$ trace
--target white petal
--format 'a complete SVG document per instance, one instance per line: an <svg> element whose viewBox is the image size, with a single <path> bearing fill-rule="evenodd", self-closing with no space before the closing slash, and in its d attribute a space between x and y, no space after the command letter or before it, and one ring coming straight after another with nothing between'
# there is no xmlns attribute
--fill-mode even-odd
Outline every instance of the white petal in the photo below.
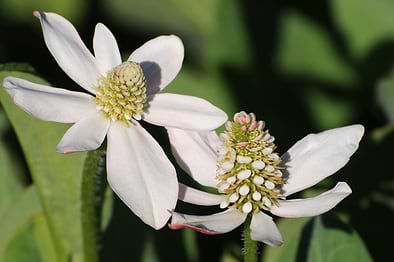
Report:
<svg viewBox="0 0 394 262"><path fill-rule="evenodd" d="M223 147L223 143L220 139L216 132L217 131L199 131L198 133L203 140L204 140L206 144L208 144L215 153L216 156L218 151L218 150ZM192 132L194 131L189 131Z"/></svg>
<svg viewBox="0 0 394 262"><path fill-rule="evenodd" d="M23 110L37 118L47 121L52 121L64 123L73 123L95 112L96 111L92 96L83 93L66 90L33 83L22 79L11 77L4 78L3 84L6 90L13 100L15 104L22 108Z"/></svg>
<svg viewBox="0 0 394 262"><path fill-rule="evenodd" d="M131 210L147 224L156 229L163 227L171 216L171 212L175 207L178 195L178 185L175 168L171 164L160 145L136 122L128 128L122 122L116 122L111 125L108 134L107 163L108 181L112 189Z"/></svg>
<svg viewBox="0 0 394 262"><path fill-rule="evenodd" d="M260 211L252 216L251 227L251 236L252 240L258 241L262 242L271 246L280 246L283 242L282 236L272 218Z"/></svg>
<svg viewBox="0 0 394 262"><path fill-rule="evenodd" d="M108 119L99 112L96 112L91 115L76 122L65 134L58 145L56 149L59 153L70 153L80 151L96 150L103 142L108 130L110 123L109 119Z"/></svg>
<svg viewBox="0 0 394 262"><path fill-rule="evenodd" d="M227 116L224 112L207 101L200 98L189 96L164 93L154 95L149 103L149 105L145 110L143 118L146 121L153 124L161 126L200 131L201 130L213 130L220 126L227 120Z"/></svg>
<svg viewBox="0 0 394 262"><path fill-rule="evenodd" d="M81 86L92 93L95 93L93 87L96 83L100 75L100 72L94 57L83 43L78 33L72 24L64 18L54 13L47 13L35 11L33 14L40 19L46 45L58 64L69 77Z"/></svg>
<svg viewBox="0 0 394 262"><path fill-rule="evenodd" d="M164 88L176 77L182 66L184 55L184 49L182 41L176 36L170 35L168 36L159 36L147 42L132 53L128 60L140 63L147 81L147 94L150 95L158 92Z"/></svg>
<svg viewBox="0 0 394 262"><path fill-rule="evenodd" d="M226 199L226 195L221 195L213 194L198 190L187 186L183 184L179 183L179 194L178 199L182 200L181 201L194 204L199 205L207 206L218 205Z"/></svg>
<svg viewBox="0 0 394 262"><path fill-rule="evenodd" d="M244 214L237 209L228 209L226 211L205 216L199 216L189 215L173 212L171 223L169 225L170 228L175 230L185 228L189 228L205 234L209 234L210 235L226 233L233 230L239 226L245 221L247 214Z"/></svg>
<svg viewBox="0 0 394 262"><path fill-rule="evenodd" d="M357 149L364 132L364 127L361 125L353 125L329 130L316 134L310 134L298 142L286 153L281 157L286 167L284 171L284 176L288 176L287 181L282 188L285 196L292 194L314 185L329 176L333 174L345 165L349 160L351 156Z"/></svg>
<svg viewBox="0 0 394 262"><path fill-rule="evenodd" d="M93 40L93 46L97 64L99 68L102 75L106 75L107 71L111 70L114 67L122 63L121 56L118 46L117 42L111 31L102 23L97 23Z"/></svg>
<svg viewBox="0 0 394 262"><path fill-rule="evenodd" d="M303 217L316 216L324 213L332 209L352 192L350 188L347 183L343 182L339 182L334 188L315 197L311 198L304 199L284 200L278 200L278 206L273 206L271 209L271 213L281 217Z"/></svg>
<svg viewBox="0 0 394 262"><path fill-rule="evenodd" d="M188 131L172 128L167 129L171 146L172 152L177 162L182 169L193 177L194 180L203 185L216 188L216 187L219 182L216 178L216 171L217 167L216 165L217 157L216 153L209 145L206 140L206 135L201 132Z"/></svg>
<svg viewBox="0 0 394 262"><path fill-rule="evenodd" d="M209 131L207 132L206 133L206 139L208 143L211 147L212 148L217 152L221 147L222 149L223 143L215 131Z"/></svg>

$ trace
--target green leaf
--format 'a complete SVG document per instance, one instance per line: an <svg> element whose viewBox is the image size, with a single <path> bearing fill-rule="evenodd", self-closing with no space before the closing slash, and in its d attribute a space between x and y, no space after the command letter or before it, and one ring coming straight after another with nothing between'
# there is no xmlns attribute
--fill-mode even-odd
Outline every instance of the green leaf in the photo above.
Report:
<svg viewBox="0 0 394 262"><path fill-rule="evenodd" d="M308 261L347 261L349 262L354 261L360 262L363 261L373 261L361 239L355 231L346 226L338 220L321 219L323 218L318 217L313 220L313 228L308 255Z"/></svg>
<svg viewBox="0 0 394 262"><path fill-rule="evenodd" d="M283 245L279 247L273 247L265 246L266 250L265 249L264 255L261 261L279 262L296 261L295 257L296 258L298 246L301 241L301 236L302 230L305 226L309 220L305 218L299 218L295 219L281 219L277 224L282 235L284 239Z"/></svg>
<svg viewBox="0 0 394 262"><path fill-rule="evenodd" d="M22 262L24 261L29 262L33 261L42 262L51 262L56 261L56 254L50 234L47 222L43 214L42 213L29 218L15 233L11 239L6 245L5 254L2 261L5 262ZM29 198L24 200L30 202Z"/></svg>
<svg viewBox="0 0 394 262"><path fill-rule="evenodd" d="M33 223L33 233L35 240L35 244L37 248L41 258L41 262L49 262L56 261L56 252L54 244L49 227L48 221L43 213L39 215L35 216Z"/></svg>
<svg viewBox="0 0 394 262"><path fill-rule="evenodd" d="M24 186L23 176L25 175L22 166L21 160L13 149L12 145L8 143L9 139L10 131L10 126L3 111L0 108L0 219L13 201L20 195L23 190Z"/></svg>
<svg viewBox="0 0 394 262"><path fill-rule="evenodd" d="M329 2L332 4L332 9L337 26L341 29L349 44L353 55L357 58L363 58L374 48L379 44L385 41L389 41L392 43L394 40L394 15L393 17L394 3L392 0L334 0Z"/></svg>
<svg viewBox="0 0 394 262"><path fill-rule="evenodd" d="M39 198L35 187L29 187L19 194L19 197L14 201L12 206L9 207L4 215L0 217L0 262L3 257L6 251L5 249L17 232L21 231L21 228L34 218L34 216L39 214L42 210Z"/></svg>
<svg viewBox="0 0 394 262"><path fill-rule="evenodd" d="M290 12L282 14L281 19L280 34L277 58L278 67L284 72L288 74L305 76L314 78L332 83L340 84L347 86L354 82L355 78L355 74L349 66L342 60L326 32L316 24L295 12Z"/></svg>
<svg viewBox="0 0 394 262"><path fill-rule="evenodd" d="M86 154L84 153L78 153L71 155L63 155L55 152L55 148L68 127L68 125L45 122L36 119L24 112L15 105L14 105L2 87L0 90L0 100L15 130L23 150L35 184L37 188L46 217L48 221L52 237L57 242L55 243L58 260L80 258L83 250L83 240L81 218L81 186L83 166ZM13 76L22 78L37 83L45 83L45 81L31 74L15 72L0 72L0 79L2 83L4 76Z"/></svg>
<svg viewBox="0 0 394 262"><path fill-rule="evenodd" d="M285 219L280 221L279 228L282 233L284 238L284 242L283 246L276 248L268 247L265 253L262 261L278 262L295 261L318 262L341 261L354 262L366 262L373 261L364 243L356 232L335 216L327 215L322 216L310 219L305 218L299 219Z"/></svg>
<svg viewBox="0 0 394 262"><path fill-rule="evenodd" d="M27 224L15 235L7 246L2 262L42 262L39 252L37 248L33 232L33 227L32 223Z"/></svg>

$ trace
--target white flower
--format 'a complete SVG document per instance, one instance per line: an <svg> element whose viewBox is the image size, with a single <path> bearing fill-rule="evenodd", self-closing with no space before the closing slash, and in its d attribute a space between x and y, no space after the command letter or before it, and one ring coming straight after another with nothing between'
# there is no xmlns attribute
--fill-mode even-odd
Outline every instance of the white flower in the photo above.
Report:
<svg viewBox="0 0 394 262"><path fill-rule="evenodd" d="M227 118L224 112L202 99L188 96L169 94L159 94L176 76L182 66L184 50L181 40L175 36L161 36L149 41L133 52L127 61L122 63L116 40L110 31L102 24L97 24L93 41L94 57L84 44L72 24L58 14L37 12L33 14L40 19L46 44L58 64L69 77L91 94L74 92L33 83L13 77L7 77L4 81L4 86L16 104L30 114L42 120L66 123L75 123L66 133L57 147L57 151L64 153L98 149L107 135L108 140L107 155L107 164L108 182L117 195L123 200L130 209L146 223L157 229L165 225L171 214L168 210L174 209L177 199L178 187L175 169L159 145L140 125L137 120L141 119L151 124L193 130L211 130L224 123Z"/></svg>
<svg viewBox="0 0 394 262"><path fill-rule="evenodd" d="M285 200L290 195L310 187L336 172L348 162L350 157L357 149L364 132L363 126L359 125L348 126L325 131L317 134L310 134L298 142L280 158L275 151L274 138L264 129L264 122L257 122L254 115L241 112L234 115L234 121L226 124L226 140L222 140L215 132L202 132L186 131L173 128L167 128L174 155L183 169L202 185L216 188L223 183L227 183L225 188L220 188L221 195L207 193L179 184L179 199L185 202L201 205L219 205L226 211L206 216L200 216L188 215L174 212L170 226L171 229L191 228L206 234L215 234L229 232L243 223L249 214L252 215L251 226L251 239L274 246L278 246L283 242L282 237L273 220L267 213L282 217L300 217L315 216L326 212L334 207L342 200L351 193L350 187L344 182L338 182L334 188L313 198ZM223 162L234 164L233 168L224 172L217 172ZM248 161L235 161L241 155L241 159L248 157ZM247 175L238 176L243 173L247 170ZM237 157L233 157L235 150Z"/></svg>

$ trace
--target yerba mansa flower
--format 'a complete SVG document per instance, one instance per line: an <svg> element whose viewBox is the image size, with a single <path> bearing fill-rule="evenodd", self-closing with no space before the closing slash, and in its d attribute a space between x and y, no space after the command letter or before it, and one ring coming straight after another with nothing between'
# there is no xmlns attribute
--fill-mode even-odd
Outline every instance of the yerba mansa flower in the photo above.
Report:
<svg viewBox="0 0 394 262"><path fill-rule="evenodd" d="M347 163L351 155L356 151L364 130L363 126L355 125L330 130L315 134L310 134L298 142L288 151L281 158L277 152L274 137L266 130L264 121L256 121L254 114L248 114L241 112L234 115L233 122L226 122L226 130L218 136L215 132L197 132L168 128L168 131L173 152L180 166L202 185L216 188L220 194L213 194L200 191L181 184L179 186L179 200L199 205L219 205L225 211L207 216L188 215L174 212L170 226L171 229L191 228L206 234L226 233L244 223L248 215L252 215L251 224L251 236L253 240L260 241L270 245L277 246L283 242L282 237L269 213L282 217L303 217L319 215L331 209L352 192L346 182L338 182L334 188L313 198L287 200L290 195L310 187L339 170Z"/></svg>
<svg viewBox="0 0 394 262"><path fill-rule="evenodd" d="M5 77L4 86L16 105L39 119L64 123L75 123L65 134L57 147L57 152L66 153L98 149L107 135L107 166L108 182L114 191L132 211L146 223L157 229L165 225L171 214L168 210L174 209L177 200L178 186L175 170L160 146L137 121L141 120L157 125L192 130L211 130L223 124L227 118L224 112L203 99L182 95L159 93L175 78L181 68L184 56L184 46L177 36L161 36L149 41L132 53L126 62L122 62L117 43L111 32L102 24L97 24L93 41L94 57L84 44L72 24L58 14L35 11L34 15L40 19L46 45L58 64L68 76L88 92L76 92L34 83L14 77Z"/></svg>

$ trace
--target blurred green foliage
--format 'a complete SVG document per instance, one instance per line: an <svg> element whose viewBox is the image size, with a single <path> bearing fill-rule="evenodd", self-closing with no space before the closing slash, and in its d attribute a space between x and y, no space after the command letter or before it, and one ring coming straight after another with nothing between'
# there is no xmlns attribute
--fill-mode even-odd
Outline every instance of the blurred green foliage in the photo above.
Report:
<svg viewBox="0 0 394 262"><path fill-rule="evenodd" d="M284 220L279 223L279 227L284 234L285 242L280 248L268 248L262 261L278 262L283 261L319 261L323 262L334 261L360 261L368 262L373 261L368 251L357 233L339 219L331 215L323 215L323 216L310 219L305 218L297 219Z"/></svg>
<svg viewBox="0 0 394 262"><path fill-rule="evenodd" d="M24 177L24 171L18 158L17 154L11 150L12 148L3 137L6 137L6 131L10 128L5 115L0 113L0 135L3 139L0 140L0 190L2 196L0 199L0 217L4 215L6 211L13 202L19 195L23 191Z"/></svg>
<svg viewBox="0 0 394 262"><path fill-rule="evenodd" d="M357 59L361 59L367 55L372 49L386 41L394 41L394 27L392 26L394 19L392 12L394 9L394 2L390 0L380 0L376 1L372 0L349 0L345 1L337 0L333 0L332 5L333 11L337 25L345 35L351 50L352 55Z"/></svg>
<svg viewBox="0 0 394 262"><path fill-rule="evenodd" d="M125 57L135 48L159 34L178 34L186 46L186 56L183 70L165 91L202 97L222 108L230 115L239 110L252 111L261 119L265 120L282 153L305 134L348 124L360 123L366 126L366 135L350 164L333 177L316 187L316 191L325 190L340 177L351 185L354 193L336 208L336 212L346 216L346 220L339 220L333 216L325 216L313 219L297 219L279 220L279 225L285 239L284 246L275 249L262 246L261 258L265 261L387 261L391 259L391 241L383 236L394 230L394 175L389 166L394 146L394 79L393 75L394 45L394 3L390 0L305 1L169 0L122 0L54 1L2 0L0 4L0 31L4 37L0 43L0 79L11 74L42 84L45 78L55 86L75 90L79 89L57 66L44 44L38 22L31 14L35 9L57 12L73 22L85 43L90 43L95 24L103 21L113 32ZM105 176L98 174L102 188L96 201L83 193L93 177L83 180L83 175L98 172L86 162L86 153L65 156L55 153L55 147L66 129L66 125L47 123L34 119L13 105L4 91L0 89L0 261L94 261L94 256L87 255L98 250L101 261L241 261L240 229L222 236L206 236L190 231L153 230L140 222L105 186ZM147 126L163 145L171 158L164 131ZM202 210L180 203L178 208L198 212ZM95 225L86 225L90 216L97 216ZM94 242L85 241L88 234L93 234ZM190 180L179 170L180 180Z"/></svg>
<svg viewBox="0 0 394 262"><path fill-rule="evenodd" d="M58 260L67 261L68 257L81 256L82 248L82 227L79 221L74 219L81 216L81 209L79 204L81 197L81 182L83 164L86 154L77 154L70 156L65 156L57 153L53 150L60 140L66 130L66 126L42 121L33 118L15 106L3 88L0 92L0 100L11 122L20 142L38 193L40 197L42 206L47 218L52 236L52 240L55 244ZM8 71L3 71L0 75L1 82L5 76L13 76L22 78L39 83L46 83L42 79L27 73L23 73Z"/></svg>
<svg viewBox="0 0 394 262"><path fill-rule="evenodd" d="M34 10L49 10L56 13L61 13L71 21L76 22L80 21L87 11L88 5L87 1L71 0L37 0L33 1L19 0L4 0L0 2L0 13L3 18L7 21L11 23L19 22L23 22L27 24L31 22L31 16Z"/></svg>
<svg viewBox="0 0 394 262"><path fill-rule="evenodd" d="M392 123L394 122L394 74L392 74L386 78L383 79L379 84L377 88L377 98L380 105L382 109L386 115L391 124Z"/></svg>
<svg viewBox="0 0 394 262"><path fill-rule="evenodd" d="M316 24L311 20L301 15L294 12L287 12L282 14L279 43L278 48L278 66L285 72L295 75L299 75L313 77L322 81L333 82L338 84L342 84L345 88L350 88L355 79L355 74L338 53L333 44L330 38L320 25Z"/></svg>

